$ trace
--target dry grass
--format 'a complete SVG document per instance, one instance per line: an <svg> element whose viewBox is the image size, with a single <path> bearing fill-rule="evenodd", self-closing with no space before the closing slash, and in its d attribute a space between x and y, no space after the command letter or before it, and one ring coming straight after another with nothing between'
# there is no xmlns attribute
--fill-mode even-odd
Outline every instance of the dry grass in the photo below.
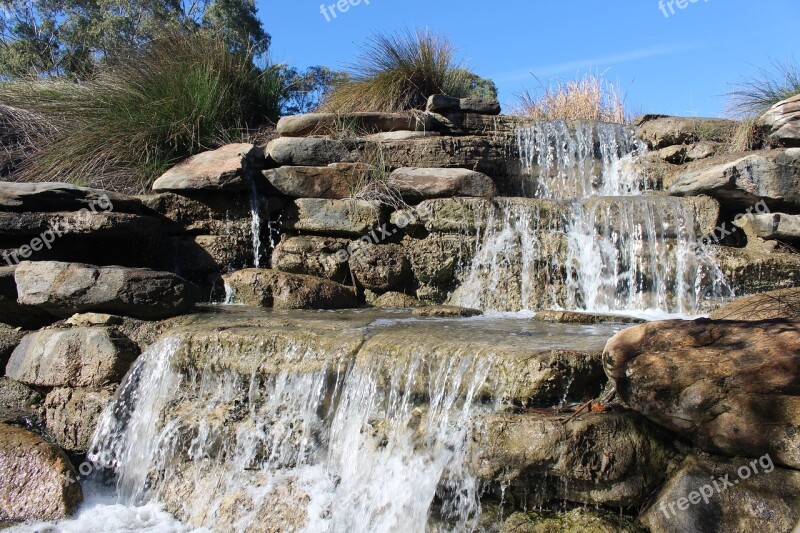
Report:
<svg viewBox="0 0 800 533"><path fill-rule="evenodd" d="M755 76L745 78L739 83L735 85L732 91L728 94L729 100L728 111L735 116L746 117L759 116L767 111L775 104L800 93L800 66L794 61L787 62L773 61L769 68L760 68Z"/></svg>
<svg viewBox="0 0 800 533"><path fill-rule="evenodd" d="M764 142L763 135L757 126L755 118L750 117L742 120L736 127L733 132L730 140L727 144L727 151L734 153L757 150L762 147Z"/></svg>
<svg viewBox="0 0 800 533"><path fill-rule="evenodd" d="M398 190L391 185L389 179L391 171L387 163L384 150L380 143L368 143L361 153L359 164L354 170L348 184L350 199L362 200L390 207L396 210L405 209L409 207L402 197Z"/></svg>
<svg viewBox="0 0 800 533"><path fill-rule="evenodd" d="M516 114L539 120L587 120L620 123L629 122L629 117L625 110L624 101L617 86L598 75L588 74L574 80L560 81L547 86L542 85L537 94L526 90L518 96L518 105L515 110Z"/></svg>

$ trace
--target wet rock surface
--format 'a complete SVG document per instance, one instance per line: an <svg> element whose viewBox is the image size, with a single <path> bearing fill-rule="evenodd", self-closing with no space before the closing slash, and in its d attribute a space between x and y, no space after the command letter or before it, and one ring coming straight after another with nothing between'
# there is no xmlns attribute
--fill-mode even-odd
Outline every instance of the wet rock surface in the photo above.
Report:
<svg viewBox="0 0 800 533"><path fill-rule="evenodd" d="M337 309L358 307L358 303L353 289L329 280L306 275L294 274L265 269L247 269L224 276L233 293L233 303L282 309Z"/></svg>

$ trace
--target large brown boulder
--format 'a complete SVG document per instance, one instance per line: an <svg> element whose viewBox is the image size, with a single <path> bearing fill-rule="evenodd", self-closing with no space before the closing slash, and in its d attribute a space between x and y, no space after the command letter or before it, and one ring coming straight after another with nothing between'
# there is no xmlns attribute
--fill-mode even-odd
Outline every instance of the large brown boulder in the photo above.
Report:
<svg viewBox="0 0 800 533"><path fill-rule="evenodd" d="M139 356L139 349L137 345L113 328L95 327L54 329L42 330L28 334L14 351L7 365L6 374L9 378L34 386L51 387L100 387L115 383L119 383L133 362Z"/></svg>
<svg viewBox="0 0 800 533"><path fill-rule="evenodd" d="M620 332L608 342L604 354L606 373L614 381L619 396L629 405L656 423L692 440L697 446L708 452L731 456L758 457L769 453L777 464L800 468L800 369L800 322L786 321L745 322L697 320L656 322L638 326Z"/></svg>
<svg viewBox="0 0 800 533"><path fill-rule="evenodd" d="M201 153L191 157L167 171L152 184L153 191L206 191L239 190L249 187L248 172L262 165L264 154L262 149L251 144L242 143L226 145L218 149Z"/></svg>
<svg viewBox="0 0 800 533"><path fill-rule="evenodd" d="M310 236L292 236L284 235L280 243L275 247L272 257L272 268L288 273L309 275L333 280L339 282L344 282L349 275L348 260L350 253L348 249L351 240L332 237Z"/></svg>
<svg viewBox="0 0 800 533"><path fill-rule="evenodd" d="M83 494L74 469L63 452L29 431L0 423L0 521L57 520L72 514L83 500Z"/></svg>
<svg viewBox="0 0 800 533"><path fill-rule="evenodd" d="M78 388L57 388L48 393L44 401L45 425L49 434L62 449L75 453L84 453L88 451L95 428L102 412L111 400L113 393L113 387L96 389Z"/></svg>
<svg viewBox="0 0 800 533"><path fill-rule="evenodd" d="M23 262L16 268L15 275L19 304L38 306L54 316L66 318L75 313L91 311L113 313L137 318L152 319L166 318L188 312L199 299L199 289L193 284L172 273L155 271L139 268L127 268L114 266L104 267L75 263L51 262Z"/></svg>
<svg viewBox="0 0 800 533"><path fill-rule="evenodd" d="M397 169L390 174L388 181L388 185L398 191L404 200L417 201L433 198L466 197L494 198L498 193L497 188L491 178L482 173L466 169L454 169L406 167Z"/></svg>
<svg viewBox="0 0 800 533"><path fill-rule="evenodd" d="M263 171L263 175L275 190L281 194L289 197L303 198L346 199L356 192L354 189L358 170L353 166L348 169L343 169L341 165L319 167L309 166L287 166ZM367 170L360 170L361 173Z"/></svg>
<svg viewBox="0 0 800 533"><path fill-rule="evenodd" d="M223 276L233 295L233 303L281 309L337 309L358 307L358 303L353 289L332 281L305 275L290 274L268 269L246 269Z"/></svg>
<svg viewBox="0 0 800 533"><path fill-rule="evenodd" d="M758 124L764 131L772 142L785 146L796 146L800 145L800 94L777 103L770 108L766 113L759 118Z"/></svg>

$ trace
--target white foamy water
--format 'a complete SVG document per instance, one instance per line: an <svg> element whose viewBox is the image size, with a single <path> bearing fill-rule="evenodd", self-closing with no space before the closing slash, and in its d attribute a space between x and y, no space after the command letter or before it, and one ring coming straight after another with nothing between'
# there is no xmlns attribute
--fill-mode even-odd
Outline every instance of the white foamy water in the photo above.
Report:
<svg viewBox="0 0 800 533"><path fill-rule="evenodd" d="M253 253L253 263L255 268L259 268L261 263L261 205L259 192L255 180L250 179L250 197L251 219L251 233Z"/></svg>

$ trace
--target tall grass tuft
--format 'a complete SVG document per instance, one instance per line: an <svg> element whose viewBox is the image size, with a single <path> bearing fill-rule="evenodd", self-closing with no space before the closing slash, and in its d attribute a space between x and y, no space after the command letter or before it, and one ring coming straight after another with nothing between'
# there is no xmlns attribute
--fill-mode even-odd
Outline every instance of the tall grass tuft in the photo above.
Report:
<svg viewBox="0 0 800 533"><path fill-rule="evenodd" d="M134 192L144 190L151 181L172 165L188 156L241 136L250 127L278 117L283 87L279 69L257 70L248 54L234 54L221 38L198 32L181 32L157 40L145 50L123 62L107 64L85 83L56 79L37 79L0 83L0 101L9 106L22 109L36 117L45 117L50 126L46 135L37 137L42 144L27 155L12 179L28 181L66 181Z"/></svg>
<svg viewBox="0 0 800 533"><path fill-rule="evenodd" d="M515 110L516 114L539 120L588 120L619 123L625 123L630 120L625 110L624 99L616 85L606 80L601 75L587 74L577 79L566 81L560 81L547 86L540 83L540 90L534 93L526 89L518 97L518 104Z"/></svg>
<svg viewBox="0 0 800 533"><path fill-rule="evenodd" d="M757 74L751 77L744 78L740 83L735 85L732 91L728 94L729 98L728 110L733 114L742 117L749 117L760 116L777 103L800 93L800 66L794 61L788 62L772 61L770 68L760 68Z"/></svg>
<svg viewBox="0 0 800 533"><path fill-rule="evenodd" d="M446 37L432 33L427 30L407 30L393 34L375 34L369 38L356 62L348 67L349 80L335 87L322 106L323 110L339 112L374 111L395 112L424 109L428 96L434 94L447 94L454 97L467 97L472 89L473 76L456 61L453 46Z"/></svg>

